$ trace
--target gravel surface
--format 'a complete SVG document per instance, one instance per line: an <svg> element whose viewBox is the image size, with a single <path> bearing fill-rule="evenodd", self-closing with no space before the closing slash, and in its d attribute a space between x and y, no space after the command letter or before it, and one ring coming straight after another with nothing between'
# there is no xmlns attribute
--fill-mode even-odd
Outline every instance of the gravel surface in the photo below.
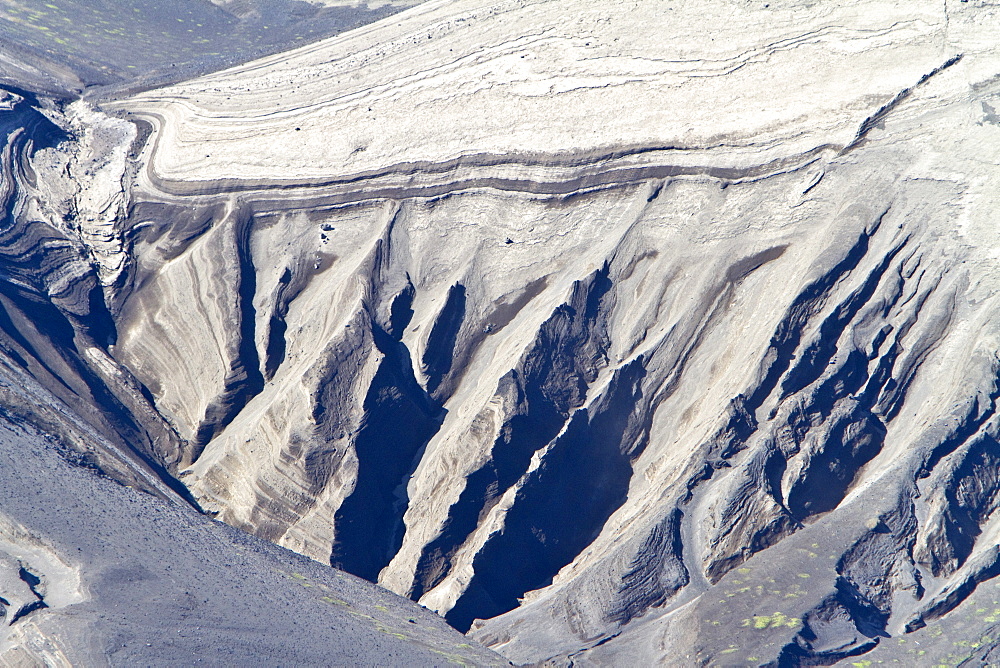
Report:
<svg viewBox="0 0 1000 668"><path fill-rule="evenodd" d="M63 657L77 665L388 665L505 664L499 657L461 636L435 614L366 582L244 534L179 504L173 505L107 479L92 470L71 465L61 458L55 441L29 428L0 423L0 487L5 491L0 524L0 547L23 566L21 580L0 578L0 595L23 594L27 583L43 603L7 627L6 654L0 654L0 663L26 653Z"/></svg>

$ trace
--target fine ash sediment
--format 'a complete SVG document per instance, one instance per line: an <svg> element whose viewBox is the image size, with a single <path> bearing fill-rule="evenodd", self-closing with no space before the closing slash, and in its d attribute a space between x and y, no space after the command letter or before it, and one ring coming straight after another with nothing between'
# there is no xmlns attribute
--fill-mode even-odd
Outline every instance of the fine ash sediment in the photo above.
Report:
<svg viewBox="0 0 1000 668"><path fill-rule="evenodd" d="M427 4L339 38L162 89L70 104L12 88L2 99L4 229L0 231L0 379L4 424L22 426L4 442L28 449L89 495L133 499L107 522L177 522L213 545L175 566L232 574L235 546L254 545L254 569L301 561L199 517L191 508L419 602L474 639L452 654L492 661L481 642L515 663L820 666L860 660L977 666L997 655L1000 347L995 261L997 52L981 35L1000 18L986 2L896 8L868 1L828 7L727 5L730 22L698 4L637 10L563 0L525 3L466 0ZM66 555L57 522L0 509L56 548L0 558L4 621L32 639L32 657L74 651L80 638L58 611L112 600L113 583L163 583L156 541L127 564ZM336 618L373 628L385 657L440 659L453 638L439 625L414 635L375 613L416 609L384 592L379 604ZM277 597L297 615L310 591L279 574L251 594L218 586L198 602L229 615L240 596ZM336 571L309 561L309 583L377 595ZM185 649L193 657L224 631L221 623ZM106 639L132 633L121 620L97 625ZM170 502L169 509L98 476L106 476ZM111 662L144 660L142 647ZM305 642L302 661L321 656Z"/></svg>

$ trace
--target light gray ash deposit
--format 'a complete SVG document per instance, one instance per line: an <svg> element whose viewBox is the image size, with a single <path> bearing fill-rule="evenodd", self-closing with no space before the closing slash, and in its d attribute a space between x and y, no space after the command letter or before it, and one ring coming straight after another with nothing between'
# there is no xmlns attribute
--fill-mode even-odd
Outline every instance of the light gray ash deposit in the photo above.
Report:
<svg viewBox="0 0 1000 668"><path fill-rule="evenodd" d="M988 2L627 2L458 0L429 2L341 35L168 86L101 88L74 102L14 89L4 100L4 230L0 238L0 351L14 387L30 382L9 422L58 436L62 456L176 504L180 499L231 526L312 558L331 588L340 568L421 603L467 634L471 661L487 660L481 642L513 662L564 665L822 665L896 661L908 665L981 665L995 662L1000 642L1000 513L998 251L1000 13ZM0 570L25 621L58 614L33 603L40 591L7 560ZM401 632L417 660L445 646ZM87 583L86 568L66 557L61 581ZM180 524L237 536L175 507ZM81 609L67 586L62 615ZM98 634L117 627L91 619Z"/></svg>

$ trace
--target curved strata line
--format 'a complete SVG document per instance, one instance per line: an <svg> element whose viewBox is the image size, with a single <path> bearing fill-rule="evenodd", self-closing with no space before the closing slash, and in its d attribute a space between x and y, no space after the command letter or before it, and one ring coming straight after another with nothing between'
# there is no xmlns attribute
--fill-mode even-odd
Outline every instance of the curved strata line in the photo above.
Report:
<svg viewBox="0 0 1000 668"><path fill-rule="evenodd" d="M561 153L512 152L501 154L482 153L459 156L448 160L403 162L378 170L364 171L331 178L269 179L220 178L207 182L164 178L156 174L154 166L162 135L157 130L166 126L166 117L150 109L124 110L152 125L154 141L147 155L144 174L150 185L165 195L211 195L267 190L322 189L334 191L324 198L328 204L346 204L375 199L401 199L413 197L438 197L462 190L489 189L545 196L562 196L583 191L646 180L699 175L729 181L754 180L800 168L827 150L839 156L856 148L873 128L921 86L934 77L962 60L963 54L959 53L924 75L912 86L904 88L890 101L861 123L853 140L845 145L826 143L805 151L742 167L692 163L682 164L662 159L680 153L709 153L725 146L690 147L667 145L637 145ZM526 178L523 171L534 171L537 176Z"/></svg>
<svg viewBox="0 0 1000 668"><path fill-rule="evenodd" d="M439 197L463 190L489 189L543 196L563 196L590 190L649 180L688 176L705 176L727 181L755 180L799 169L813 162L825 153L836 155L844 148L834 144L823 144L804 152L745 167L729 167L700 164L687 165L653 160L660 155L705 150L671 146L634 146L605 151L600 150L562 154L479 154L462 156L442 162L420 161L400 163L384 169L322 179L219 179L211 181L187 181L164 178L156 174L153 165L160 138L154 130L154 140L143 172L148 183L159 194L169 197L211 196L238 193L308 190L324 190L316 205L341 205L373 200ZM155 112L142 111L134 114L141 119L155 119L154 126L161 127L166 120ZM517 173L531 170L542 172L541 178L527 178ZM654 159L636 160L647 156Z"/></svg>

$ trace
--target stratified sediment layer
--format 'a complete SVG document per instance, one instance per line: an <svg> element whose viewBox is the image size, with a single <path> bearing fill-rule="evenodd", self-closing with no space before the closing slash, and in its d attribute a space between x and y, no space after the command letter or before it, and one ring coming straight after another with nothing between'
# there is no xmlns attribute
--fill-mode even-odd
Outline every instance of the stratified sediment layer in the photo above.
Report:
<svg viewBox="0 0 1000 668"><path fill-rule="evenodd" d="M107 301L117 338L102 349L145 390L170 444L142 451L221 520L418 600L516 662L827 665L853 656L958 663L995 652L998 418L997 243L993 232L1000 133L996 11L983 3L721 3L462 2L432 2L332 40L174 86L102 104L104 111L126 112L149 137L126 176L128 204L100 245L66 232L82 250L106 258L94 284Z"/></svg>
<svg viewBox="0 0 1000 668"><path fill-rule="evenodd" d="M825 7L789 5L769 10L743 3L632 6L620 3L512 2L432 2L410 10L396 20L381 22L308 47L138 97L124 105L136 112L164 117L149 165L159 180L224 184L229 180L276 180L284 183L367 174L409 164L440 163L464 156L492 155L511 165L524 153L580 159L578 153L617 152L634 147L675 149L671 164L751 167L830 144L847 145L867 117L959 50L943 44L940 5L907 6L870 2ZM544 171L527 176L529 180L547 181Z"/></svg>

